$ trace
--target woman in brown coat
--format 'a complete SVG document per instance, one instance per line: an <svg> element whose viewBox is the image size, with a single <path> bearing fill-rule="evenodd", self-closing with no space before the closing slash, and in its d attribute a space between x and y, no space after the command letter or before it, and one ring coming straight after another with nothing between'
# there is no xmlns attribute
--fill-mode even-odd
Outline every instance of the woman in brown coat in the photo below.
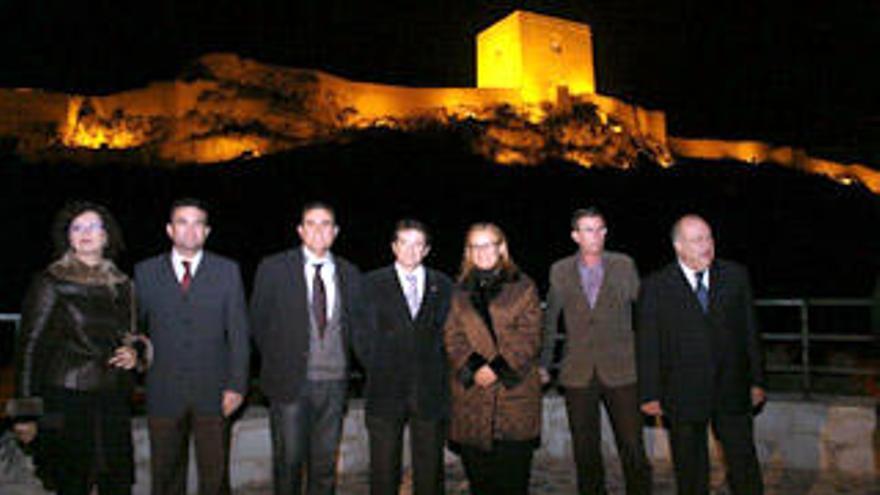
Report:
<svg viewBox="0 0 880 495"><path fill-rule="evenodd" d="M540 324L541 310L535 285L511 260L503 231L493 224L475 224L468 230L459 283L452 297L450 313L445 328L445 342L450 363L452 402L450 441L460 452L472 493L476 495L493 494L515 495L527 493L532 455L539 442L541 423L541 387L537 364L541 342Z"/></svg>

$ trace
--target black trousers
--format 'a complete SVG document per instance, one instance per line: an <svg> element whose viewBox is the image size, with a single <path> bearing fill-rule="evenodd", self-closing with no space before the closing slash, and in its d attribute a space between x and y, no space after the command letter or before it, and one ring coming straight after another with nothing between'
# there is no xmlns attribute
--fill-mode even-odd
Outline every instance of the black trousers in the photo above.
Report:
<svg viewBox="0 0 880 495"><path fill-rule="evenodd" d="M86 392L60 388L47 388L43 394L46 413L39 421L38 444L36 448L36 459L38 475L44 476L46 484L56 490L59 495L87 495L92 493L92 487L96 485L99 495L130 495L133 481L133 451L131 433L130 408L128 391Z"/></svg>
<svg viewBox="0 0 880 495"><path fill-rule="evenodd" d="M413 478L413 494L418 495L444 495L444 474L443 451L446 425L446 421L399 417L387 417L368 415L366 421L369 437L370 463L370 495L398 495L400 486L404 427L408 422L410 430L410 444Z"/></svg>
<svg viewBox="0 0 880 495"><path fill-rule="evenodd" d="M302 495L303 468L307 469L307 495L330 495L335 493L337 452L340 441L347 394L347 381L343 380L307 381L299 399L288 403L271 403L270 408L270 422L273 450L273 478L275 495Z"/></svg>
<svg viewBox="0 0 880 495"><path fill-rule="evenodd" d="M469 483L471 495L526 495L528 491L534 446L534 442L508 441L496 441L491 451L485 451L474 447L463 445L460 448L461 457Z"/></svg>
<svg viewBox="0 0 880 495"><path fill-rule="evenodd" d="M601 419L600 402L604 404L610 420L623 470L627 495L647 495L651 493L652 485L651 468L645 453L643 438L643 420L638 404L637 389L635 384L618 387L606 387L595 376L588 388L566 388L566 409L571 432L574 457L577 469L578 490L580 494L602 495L606 493L605 475L601 447Z"/></svg>
<svg viewBox="0 0 880 495"><path fill-rule="evenodd" d="M727 466L727 480L733 495L763 495L763 484L760 467L754 446L753 435L753 423L751 414L739 414L737 415L716 415L711 420L712 429L721 446ZM674 421L670 422L670 441L675 471L678 495L707 495L709 491L709 479L710 467L708 453L708 434L707 421Z"/></svg>
<svg viewBox="0 0 880 495"><path fill-rule="evenodd" d="M189 444L191 435L194 441L198 478L198 494L203 495L224 495L229 493L229 425L227 420L221 416L198 416L191 409L187 409L180 417L164 417L154 416L148 417L148 423L151 451L152 495L185 495L187 491L187 478L189 462Z"/></svg>

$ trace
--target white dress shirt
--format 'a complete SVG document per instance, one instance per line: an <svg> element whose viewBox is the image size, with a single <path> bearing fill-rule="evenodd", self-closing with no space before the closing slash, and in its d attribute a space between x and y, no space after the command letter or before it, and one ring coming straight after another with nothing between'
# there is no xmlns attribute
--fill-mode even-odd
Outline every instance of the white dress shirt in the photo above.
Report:
<svg viewBox="0 0 880 495"><path fill-rule="evenodd" d="M194 278L203 256L203 250L199 250L192 258L184 258L176 249L172 248L171 257L172 266L177 280L180 284L185 273L185 269L183 265L183 261L190 261L190 274L192 278Z"/></svg>
<svg viewBox="0 0 880 495"><path fill-rule="evenodd" d="M680 260L678 260L679 265L685 275L692 290L696 292L697 284L697 272L687 266ZM702 270L702 281L708 292L710 285L709 272L709 268L705 268L707 269Z"/></svg>
<svg viewBox="0 0 880 495"><path fill-rule="evenodd" d="M425 290L425 284L426 272L424 266L420 265L412 271L408 271L399 264L395 262L395 269L399 282L405 296L409 286L409 283L407 279L407 275L415 275L418 299L421 302L423 298Z"/></svg>

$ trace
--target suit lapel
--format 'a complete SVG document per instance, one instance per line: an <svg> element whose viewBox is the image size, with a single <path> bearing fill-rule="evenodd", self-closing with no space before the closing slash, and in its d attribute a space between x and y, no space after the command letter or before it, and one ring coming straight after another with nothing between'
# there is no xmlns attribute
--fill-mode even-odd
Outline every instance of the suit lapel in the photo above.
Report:
<svg viewBox="0 0 880 495"><path fill-rule="evenodd" d="M618 268L617 263L608 257L604 252L602 257L603 273L602 280L597 295L595 305L591 310L595 310L596 308L600 307L604 300L608 298L608 293L611 288L610 283L611 280L615 280L616 272Z"/></svg>
<svg viewBox="0 0 880 495"><path fill-rule="evenodd" d="M300 298L305 303L305 307L308 308L308 295L304 275L303 256L299 249L292 249L289 253L286 259L288 268L291 294L291 298Z"/></svg>
<svg viewBox="0 0 880 495"><path fill-rule="evenodd" d="M691 309L706 317L707 317L713 306L710 299L709 308L704 312L690 281L676 260L671 268L675 272L673 276L675 280L675 285L679 287L679 291L682 298ZM710 287L714 284L710 279ZM711 299L711 291L710 296Z"/></svg>
<svg viewBox="0 0 880 495"><path fill-rule="evenodd" d="M437 294L439 289L436 285L436 281L435 276L429 268L425 267L425 284L421 302L419 309L414 319L416 322L425 318L430 318L435 307Z"/></svg>
<svg viewBox="0 0 880 495"><path fill-rule="evenodd" d="M180 291L180 284L175 273L170 252L163 256L159 264L158 275L161 282L164 286Z"/></svg>
<svg viewBox="0 0 880 495"><path fill-rule="evenodd" d="M719 308L720 308L720 299L724 289L724 283L725 281L718 263L713 261L713 262L709 270L709 311L710 313Z"/></svg>
<svg viewBox="0 0 880 495"><path fill-rule="evenodd" d="M336 306L341 311L340 316L343 322L347 322L350 309L350 305L348 299L349 295L348 280L348 273L342 262L337 259L331 252L330 255L335 267L336 296L337 300ZM348 325L344 323L343 327L348 329Z"/></svg>
<svg viewBox="0 0 880 495"><path fill-rule="evenodd" d="M214 265L210 255L205 251L203 251L202 258L193 276L190 289L191 292L198 287L207 285L210 286L210 280L212 277Z"/></svg>
<svg viewBox="0 0 880 495"><path fill-rule="evenodd" d="M404 294L404 290L400 283L395 267L392 265L386 269L384 280L384 290L387 296L392 301L394 314L403 322L407 325L411 325L413 320L410 314L408 305Z"/></svg>

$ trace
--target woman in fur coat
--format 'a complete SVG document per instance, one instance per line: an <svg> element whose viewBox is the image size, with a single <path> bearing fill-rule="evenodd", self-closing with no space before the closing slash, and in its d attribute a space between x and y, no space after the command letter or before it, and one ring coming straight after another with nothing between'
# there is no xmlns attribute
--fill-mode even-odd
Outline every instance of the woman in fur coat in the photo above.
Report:
<svg viewBox="0 0 880 495"><path fill-rule="evenodd" d="M538 446L541 426L541 386L537 364L541 342L541 309L535 285L512 261L504 234L495 224L474 224L468 231L461 271L444 332L451 372L452 402L450 441L460 453L473 494L527 494L533 449Z"/></svg>
<svg viewBox="0 0 880 495"><path fill-rule="evenodd" d="M34 278L23 305L16 366L16 396L11 405L11 416L20 418L14 428L19 439L26 444L38 438L35 454L38 472L48 486L61 494L88 494L96 484L99 494L130 494L133 481L133 453L130 423L130 403L134 368L145 367L149 352L148 341L135 333L132 288L129 278L117 268L111 259L122 246L121 234L115 220L103 206L85 202L67 204L59 213L52 230L58 258Z"/></svg>

